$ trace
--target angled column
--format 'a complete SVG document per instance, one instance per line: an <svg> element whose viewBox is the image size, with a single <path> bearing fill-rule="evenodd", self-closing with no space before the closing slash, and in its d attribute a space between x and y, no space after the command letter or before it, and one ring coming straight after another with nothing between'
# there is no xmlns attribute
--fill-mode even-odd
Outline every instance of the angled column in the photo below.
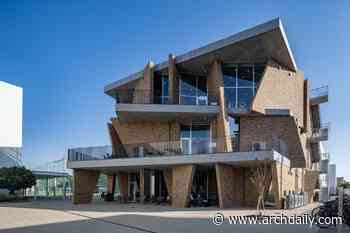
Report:
<svg viewBox="0 0 350 233"><path fill-rule="evenodd" d="M149 104L153 102L153 86L154 68L154 64L151 60L146 66L144 69L143 73L143 77L139 80L138 81L136 85L133 97L133 103L138 104Z"/></svg>
<svg viewBox="0 0 350 233"><path fill-rule="evenodd" d="M216 119L217 131L216 148L217 152L228 152L232 151L232 144L230 136L230 131L227 111L225 102L223 77L221 68L221 64L216 60L211 67L209 75L208 83L209 101L212 102L217 102L220 106L220 112Z"/></svg>
<svg viewBox="0 0 350 233"><path fill-rule="evenodd" d="M216 164L215 167L216 171L217 185L218 194L219 202L219 207L222 208L229 208L233 206L234 204L234 187L233 182L234 178L233 169L231 165L221 164Z"/></svg>
<svg viewBox="0 0 350 233"><path fill-rule="evenodd" d="M171 104L175 104L178 103L178 98L179 98L178 94L179 89L178 85L177 74L176 66L175 57L173 54L169 54L168 61L168 68L169 86L169 96L170 102Z"/></svg>
<svg viewBox="0 0 350 233"><path fill-rule="evenodd" d="M170 197L170 202L172 198L172 193L173 177L172 168L168 168L168 169L163 170L163 174L165 182L169 197Z"/></svg>
<svg viewBox="0 0 350 233"><path fill-rule="evenodd" d="M172 170L173 177L172 186L172 206L175 207L179 208L183 208L187 207L189 201L189 197L192 187L193 178L195 169L193 165L178 165L180 166L175 166Z"/></svg>
<svg viewBox="0 0 350 233"><path fill-rule="evenodd" d="M116 178L115 174L108 174L107 177L107 192L110 193L114 194L115 188L115 184Z"/></svg>
<svg viewBox="0 0 350 233"><path fill-rule="evenodd" d="M122 172L117 173L118 179L119 188L121 196L121 202L124 203L128 202L128 173Z"/></svg>
<svg viewBox="0 0 350 233"><path fill-rule="evenodd" d="M140 169L139 173L140 181L140 202L143 203L144 203L145 199L145 173L144 169Z"/></svg>
<svg viewBox="0 0 350 233"><path fill-rule="evenodd" d="M90 203L92 200L93 194L96 188L97 182L99 177L99 173L98 171L94 171L84 170L74 169L73 172L73 200L72 200L74 204L83 204Z"/></svg>

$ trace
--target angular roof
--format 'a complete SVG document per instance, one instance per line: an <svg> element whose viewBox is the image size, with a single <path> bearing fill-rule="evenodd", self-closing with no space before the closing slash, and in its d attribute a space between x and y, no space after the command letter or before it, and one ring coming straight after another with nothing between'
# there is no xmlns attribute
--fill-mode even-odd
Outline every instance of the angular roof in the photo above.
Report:
<svg viewBox="0 0 350 233"><path fill-rule="evenodd" d="M176 64L180 70L185 70L193 71L198 73L202 72L206 72L206 66L211 64L214 60L218 59L224 61L235 62L239 63L246 62L263 62L267 59L273 59L277 61L282 65L291 70L296 71L297 67L280 19L277 18L217 41L193 50L181 55L177 56L175 60ZM142 77L144 71L140 71L118 80L108 85L104 89L105 93L110 94L113 89L117 88L136 80ZM168 68L168 60L155 65L155 71L159 71Z"/></svg>

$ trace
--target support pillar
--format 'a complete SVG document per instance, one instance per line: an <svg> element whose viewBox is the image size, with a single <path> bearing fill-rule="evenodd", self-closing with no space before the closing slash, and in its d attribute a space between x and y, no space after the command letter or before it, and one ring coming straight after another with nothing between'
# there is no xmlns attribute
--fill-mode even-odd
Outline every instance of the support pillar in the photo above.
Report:
<svg viewBox="0 0 350 233"><path fill-rule="evenodd" d="M128 202L128 173L123 172L119 172L117 176L118 176L119 190L120 190L121 198L121 202L124 203Z"/></svg>
<svg viewBox="0 0 350 233"><path fill-rule="evenodd" d="M163 174L165 182L169 197L170 197L170 202L172 199L172 193L173 177L172 168L168 168L168 169L163 170Z"/></svg>
<svg viewBox="0 0 350 233"><path fill-rule="evenodd" d="M219 202L219 207L222 208L229 208L233 206L234 204L234 192L235 192L233 184L234 175L233 173L233 169L231 165L221 164L216 164L215 167L216 171L217 185L218 194Z"/></svg>
<svg viewBox="0 0 350 233"><path fill-rule="evenodd" d="M217 102L220 106L220 112L216 118L216 125L217 130L216 135L217 135L216 142L216 148L217 152L232 152L232 144L230 134L229 121L224 94L224 89L223 76L221 68L219 61L215 61L212 65L209 74L208 86L209 102Z"/></svg>
<svg viewBox="0 0 350 233"><path fill-rule="evenodd" d="M140 202L143 203L144 203L145 199L145 173L144 169L140 169L139 173L140 181Z"/></svg>
<svg viewBox="0 0 350 233"><path fill-rule="evenodd" d="M45 188L46 190L45 189L46 193L46 197L50 196L49 195L49 179L47 176L46 178L45 182L46 180L46 184Z"/></svg>
<svg viewBox="0 0 350 233"><path fill-rule="evenodd" d="M114 194L115 188L115 174L108 174L107 177L107 193L111 193Z"/></svg>
<svg viewBox="0 0 350 233"><path fill-rule="evenodd" d="M178 83L177 78L177 73L176 68L175 57L173 54L169 54L168 61L168 73L169 83L168 90L170 102L172 104L176 104L178 99L178 88L179 90L177 83Z"/></svg>
<svg viewBox="0 0 350 233"><path fill-rule="evenodd" d="M73 204L83 204L90 203L92 200L94 191L95 191L97 183L99 177L99 173L98 171L94 171L84 170L74 169L73 172Z"/></svg>
<svg viewBox="0 0 350 233"><path fill-rule="evenodd" d="M188 206L190 192L191 192L193 180L195 169L194 165L181 165L173 167L172 171L173 177L172 192L172 205L173 207L184 208Z"/></svg>

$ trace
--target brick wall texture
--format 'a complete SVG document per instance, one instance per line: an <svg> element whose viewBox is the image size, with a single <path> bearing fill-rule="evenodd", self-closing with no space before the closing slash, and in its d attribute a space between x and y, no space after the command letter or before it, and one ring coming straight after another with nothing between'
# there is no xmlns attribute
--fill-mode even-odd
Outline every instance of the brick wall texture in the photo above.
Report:
<svg viewBox="0 0 350 233"><path fill-rule="evenodd" d="M191 191L193 178L195 170L195 167L192 165L181 165L173 167L172 172L172 192L171 190L172 196L172 206L175 207L183 208L187 206L189 201L189 196Z"/></svg>
<svg viewBox="0 0 350 233"><path fill-rule="evenodd" d="M74 204L81 204L90 203L92 200L94 190L95 191L97 183L98 178L100 174L98 171L93 171L74 169L73 172L73 198L72 200Z"/></svg>

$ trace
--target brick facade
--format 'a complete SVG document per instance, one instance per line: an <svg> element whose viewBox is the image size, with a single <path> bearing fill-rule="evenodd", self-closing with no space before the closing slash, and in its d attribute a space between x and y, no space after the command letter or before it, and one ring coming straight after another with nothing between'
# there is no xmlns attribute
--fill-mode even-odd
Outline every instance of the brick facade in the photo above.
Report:
<svg viewBox="0 0 350 233"><path fill-rule="evenodd" d="M86 170L74 169L73 172L73 193L72 202L75 204L83 204L90 203L92 200L93 194L96 189L97 181L99 177L100 173L97 171L90 171Z"/></svg>
<svg viewBox="0 0 350 233"><path fill-rule="evenodd" d="M193 178L195 170L195 167L192 165L180 165L172 168L172 192L171 190L172 198L172 206L175 207L183 208L188 206L190 192L191 192Z"/></svg>

